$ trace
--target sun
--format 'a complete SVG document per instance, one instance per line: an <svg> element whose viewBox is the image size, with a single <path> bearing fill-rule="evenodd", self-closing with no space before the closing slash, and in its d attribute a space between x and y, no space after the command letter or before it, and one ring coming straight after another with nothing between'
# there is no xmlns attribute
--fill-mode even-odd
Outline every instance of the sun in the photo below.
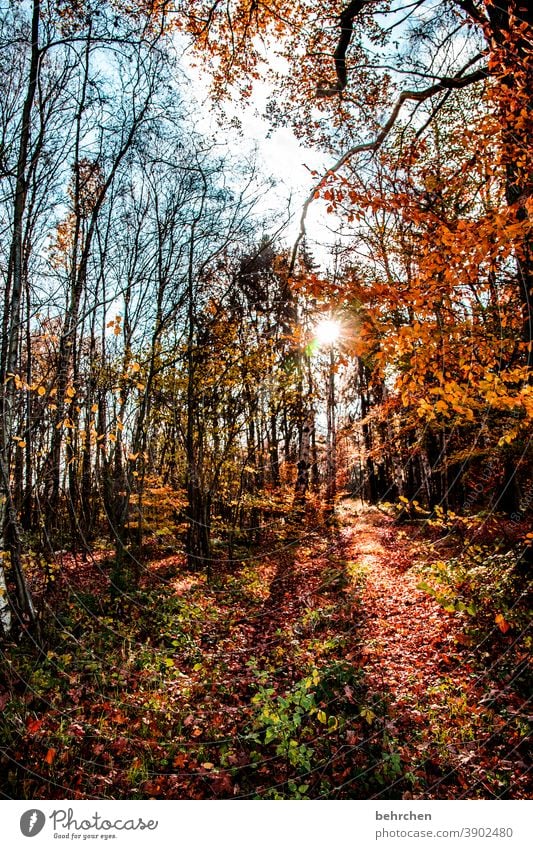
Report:
<svg viewBox="0 0 533 849"><path fill-rule="evenodd" d="M317 341L320 346L325 346L332 345L339 339L341 332L341 327L340 322L332 319L324 319L319 322L315 328L314 334Z"/></svg>

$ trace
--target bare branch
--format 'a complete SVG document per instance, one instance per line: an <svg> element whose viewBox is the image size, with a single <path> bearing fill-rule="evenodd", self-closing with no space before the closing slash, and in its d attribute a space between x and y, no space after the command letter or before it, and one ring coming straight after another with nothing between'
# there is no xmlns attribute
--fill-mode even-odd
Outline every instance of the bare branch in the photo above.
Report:
<svg viewBox="0 0 533 849"><path fill-rule="evenodd" d="M455 0L455 3L474 21L482 25L488 23L488 20L483 11L475 4L474 0Z"/></svg>
<svg viewBox="0 0 533 849"><path fill-rule="evenodd" d="M474 83L484 80L488 75L488 71L485 67L477 70L465 76L461 76L462 71L455 77L443 77L435 84L419 91L405 90L399 96L386 122L377 135L372 141L359 144L350 148L330 167L326 173L312 189L303 206L300 221L300 231L293 247L289 269L289 277L293 274L296 262L299 244L305 235L305 224L308 211L311 204L317 197L327 177L341 170L346 163L358 154L366 152L375 153L379 150L397 120L404 103L410 101L420 103L440 93L464 88Z"/></svg>
<svg viewBox="0 0 533 849"><path fill-rule="evenodd" d="M353 23L356 16L365 6L369 4L368 0L352 0L341 14L339 20L341 32L337 46L334 55L337 80L331 86L318 87L316 93L318 97L328 97L340 92L346 88L347 80L346 53L352 37L353 29Z"/></svg>
<svg viewBox="0 0 533 849"><path fill-rule="evenodd" d="M339 17L341 32L334 54L336 77L336 82L329 84L320 84L317 88L316 97L330 97L343 91L347 85L347 74L346 55L352 36L355 17L367 6L371 4L371 0L351 0ZM456 4L475 22L482 25L488 22L481 9L476 6L474 0L455 0ZM397 26L405 21L426 0L415 0L408 14L402 21L396 22L393 26Z"/></svg>

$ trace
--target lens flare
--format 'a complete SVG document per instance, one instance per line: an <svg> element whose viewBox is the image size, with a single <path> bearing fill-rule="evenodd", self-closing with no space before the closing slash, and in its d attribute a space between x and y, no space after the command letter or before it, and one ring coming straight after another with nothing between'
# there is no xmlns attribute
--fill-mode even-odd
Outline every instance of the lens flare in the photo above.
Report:
<svg viewBox="0 0 533 849"><path fill-rule="evenodd" d="M322 319L317 325L315 329L315 337L319 345L324 346L333 345L338 339L341 333L341 327L340 322L332 319Z"/></svg>

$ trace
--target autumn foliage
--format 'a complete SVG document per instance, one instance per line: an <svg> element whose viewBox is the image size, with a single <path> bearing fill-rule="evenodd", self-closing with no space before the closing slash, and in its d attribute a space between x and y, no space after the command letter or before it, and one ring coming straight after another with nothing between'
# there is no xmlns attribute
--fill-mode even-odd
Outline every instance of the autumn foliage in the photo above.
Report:
<svg viewBox="0 0 533 849"><path fill-rule="evenodd" d="M247 0L34 2L0 12L0 185L2 310L0 437L0 639L6 680L0 685L2 794L12 798L150 798L525 798L527 794L528 591L532 554L533 313L531 132L532 18L520 1L447 0L437 6L354 0L346 4ZM279 202L243 136L239 115L259 91L271 128L288 127L330 165L310 172L296 238L290 245L284 233L295 211ZM325 221L317 235L310 223L315 209ZM324 321L335 333L320 339Z"/></svg>

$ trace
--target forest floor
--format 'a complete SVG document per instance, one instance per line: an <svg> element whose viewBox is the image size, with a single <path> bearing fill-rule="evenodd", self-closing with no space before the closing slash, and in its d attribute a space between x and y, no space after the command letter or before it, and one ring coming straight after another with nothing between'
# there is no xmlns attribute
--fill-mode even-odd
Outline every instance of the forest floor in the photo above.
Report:
<svg viewBox="0 0 533 849"><path fill-rule="evenodd" d="M144 559L137 591L116 595L111 588L108 552L88 557L63 556L49 605L56 610L58 598L69 600L49 627L48 646L40 657L23 645L13 646L8 659L6 684L0 688L3 795L20 798L522 798L528 795L527 650L530 646L519 615L499 612L503 598L485 615L492 589L474 604L463 588L469 584L462 571L453 576L464 602L450 601L450 564L458 544L447 534L435 541L416 523L400 526L382 511L344 499L333 522L318 512L296 522L280 521L247 558L243 548L231 563L219 561L215 582L209 587L204 577L185 570L181 554L153 549Z"/></svg>
<svg viewBox="0 0 533 849"><path fill-rule="evenodd" d="M528 767L520 755L520 734L513 733L511 716L522 715L523 700L507 682L496 684L490 670L476 662L474 641L464 635L464 617L443 609L442 605L420 588L420 572L414 565L419 557L428 555L426 541L415 529L400 531L377 511L365 510L346 522L342 533L348 539L351 555L365 572L366 578L362 595L363 622L359 632L364 671L369 689L387 693L389 719L400 742L401 763L412 764L410 777L414 786L423 787L425 796L457 798L498 795L512 783L516 792L527 778ZM500 655L510 644L510 639L500 646ZM498 700L501 713L490 709Z"/></svg>

